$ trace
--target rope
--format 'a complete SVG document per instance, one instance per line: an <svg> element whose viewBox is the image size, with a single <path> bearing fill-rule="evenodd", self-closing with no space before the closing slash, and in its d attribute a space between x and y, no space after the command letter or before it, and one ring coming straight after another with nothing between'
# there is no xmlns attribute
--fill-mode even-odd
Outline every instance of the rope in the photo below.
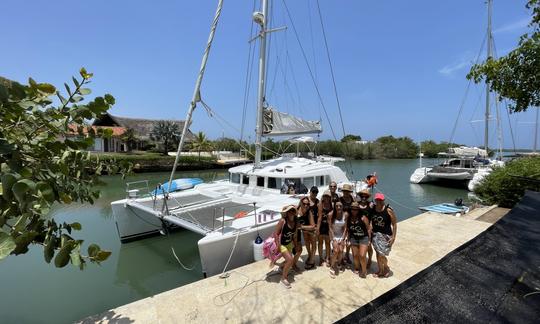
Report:
<svg viewBox="0 0 540 324"><path fill-rule="evenodd" d="M236 247L239 235L240 235L240 230L238 230L236 236L231 252L228 259L227 263L226 263L222 273L220 276L220 278L226 278L230 275L225 273L231 259Z"/></svg>
<svg viewBox="0 0 540 324"><path fill-rule="evenodd" d="M388 195L378 188L380 188L380 186L376 186L375 189L379 192L383 193L385 197L386 198L391 201L395 203L400 206L413 211L417 212L418 210L419 209L409 207L405 205L400 203L397 201L393 199Z"/></svg>
<svg viewBox="0 0 540 324"><path fill-rule="evenodd" d="M285 1L286 0L282 0L285 9L290 21L293 28L294 34L296 39L298 43L306 65L310 75L311 79L316 90L317 95L325 114L326 118L328 121L331 132L335 140L337 141L337 138L329 117L328 113L325 106L319 89L316 81L315 80L313 72L309 63L307 59L307 56L301 42L295 25Z"/></svg>
<svg viewBox="0 0 540 324"><path fill-rule="evenodd" d="M194 270L195 266L194 264L191 268L186 267L180 260L176 254L174 249L172 245L171 246L171 250L174 256L177 261L181 266L184 270L189 271L190 271Z"/></svg>
<svg viewBox="0 0 540 324"><path fill-rule="evenodd" d="M453 142L458 123L459 120L463 110L472 82L472 78L470 78L468 82L464 96L461 103L457 118L456 118L451 134L449 143L452 144ZM488 35L486 34L483 41L475 61L475 65L478 63L481 53L483 50Z"/></svg>
<svg viewBox="0 0 540 324"><path fill-rule="evenodd" d="M246 68L246 76L244 90L244 96L241 127L240 137L240 141L243 141L243 136L245 124L245 120L247 109L249 98L249 94L251 86L251 81L253 66L254 56L255 52L253 42L250 42L248 57ZM254 23L252 20L250 31L250 35L249 39L253 39L253 29ZM256 11L255 10L256 4L256 0L254 0L253 5L252 12Z"/></svg>

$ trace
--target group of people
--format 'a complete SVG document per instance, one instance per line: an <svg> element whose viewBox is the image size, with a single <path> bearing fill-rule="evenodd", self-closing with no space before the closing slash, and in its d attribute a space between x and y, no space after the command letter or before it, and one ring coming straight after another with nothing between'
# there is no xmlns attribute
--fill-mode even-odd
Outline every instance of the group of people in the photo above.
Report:
<svg viewBox="0 0 540 324"><path fill-rule="evenodd" d="M277 224L273 235L279 251L285 260L279 267L282 274L281 282L285 287L291 288L288 276L290 270L301 271L297 265L302 253L302 238L307 251L307 258L304 263L304 269L309 270L315 268L316 255L318 250L318 267L326 265L329 269L330 275L334 278L344 269L347 263L352 264L352 271L362 278L366 277L371 264L373 250L375 250L378 269L372 276L377 277L387 277L391 274L387 259L397 234L397 223L396 216L392 208L385 201L383 193L376 193L372 201L371 194L367 189L362 190L353 195L353 187L349 184L342 184L342 194L337 193L337 182L331 182L328 189L322 195L320 201L317 197L319 192L317 187L312 187L308 195L301 198L298 205L288 205L282 208L282 217ZM352 249L352 263L349 257Z"/></svg>

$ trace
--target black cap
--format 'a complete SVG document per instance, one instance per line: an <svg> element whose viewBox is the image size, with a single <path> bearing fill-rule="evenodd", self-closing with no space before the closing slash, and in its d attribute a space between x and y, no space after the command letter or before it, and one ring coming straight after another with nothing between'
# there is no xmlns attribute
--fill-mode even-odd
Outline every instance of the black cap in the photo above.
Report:
<svg viewBox="0 0 540 324"><path fill-rule="evenodd" d="M310 189L310 192L318 193L319 192L318 187L314 186L313 185Z"/></svg>

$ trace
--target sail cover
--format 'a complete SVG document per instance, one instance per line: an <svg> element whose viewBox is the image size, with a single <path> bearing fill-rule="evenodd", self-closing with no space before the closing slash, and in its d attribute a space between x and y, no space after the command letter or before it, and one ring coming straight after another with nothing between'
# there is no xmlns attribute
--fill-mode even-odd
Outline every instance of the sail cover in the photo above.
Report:
<svg viewBox="0 0 540 324"><path fill-rule="evenodd" d="M263 135L268 136L293 135L310 134L323 132L320 121L306 121L286 113L279 112L271 107L269 108L265 108L263 112Z"/></svg>

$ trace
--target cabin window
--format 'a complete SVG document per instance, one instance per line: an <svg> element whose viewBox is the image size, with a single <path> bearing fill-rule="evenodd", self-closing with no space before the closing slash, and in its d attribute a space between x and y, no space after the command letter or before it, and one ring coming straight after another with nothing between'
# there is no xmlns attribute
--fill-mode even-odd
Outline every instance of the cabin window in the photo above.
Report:
<svg viewBox="0 0 540 324"><path fill-rule="evenodd" d="M473 161L471 160L465 160L464 163L464 167L467 168L473 168Z"/></svg>
<svg viewBox="0 0 540 324"><path fill-rule="evenodd" d="M317 186L322 187L320 186L324 186L325 182L324 184L324 176L318 176L316 177L317 179Z"/></svg>
<svg viewBox="0 0 540 324"><path fill-rule="evenodd" d="M257 186L260 187L264 187L264 179L266 178L262 177L257 177Z"/></svg>
<svg viewBox="0 0 540 324"><path fill-rule="evenodd" d="M233 183L240 183L240 174L236 173L231 173L230 177L230 181Z"/></svg>
<svg viewBox="0 0 540 324"><path fill-rule="evenodd" d="M242 184L249 185L249 176L245 174L243 174L242 177Z"/></svg>
<svg viewBox="0 0 540 324"><path fill-rule="evenodd" d="M330 185L329 184L331 183L331 179L329 175L326 175L325 178L326 184Z"/></svg>
<svg viewBox="0 0 540 324"><path fill-rule="evenodd" d="M282 185L282 180L281 178L277 178L269 177L267 187L273 189L280 189Z"/></svg>
<svg viewBox="0 0 540 324"><path fill-rule="evenodd" d="M314 187L314 177L307 177L309 178L304 178L303 177L302 182L308 189L312 187L313 185Z"/></svg>

